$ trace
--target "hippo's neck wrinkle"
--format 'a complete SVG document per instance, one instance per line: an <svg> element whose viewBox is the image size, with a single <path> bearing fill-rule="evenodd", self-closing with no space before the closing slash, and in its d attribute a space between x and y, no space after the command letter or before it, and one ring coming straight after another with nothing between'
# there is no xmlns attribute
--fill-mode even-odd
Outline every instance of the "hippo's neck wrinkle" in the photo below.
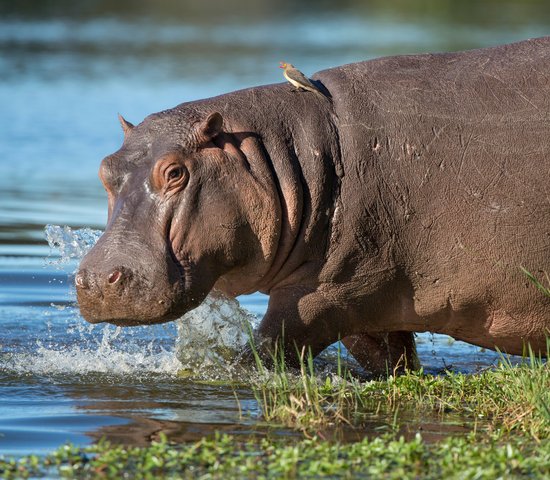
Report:
<svg viewBox="0 0 550 480"><path fill-rule="evenodd" d="M272 172L280 203L281 211L279 239L271 266L258 284L258 290L267 293L283 278L287 277L295 267L289 265L288 261L294 250L298 239L301 235L304 205L304 182L300 164L293 148L288 150L286 158L273 160L264 146L263 157L269 165Z"/></svg>
<svg viewBox="0 0 550 480"><path fill-rule="evenodd" d="M307 272L306 277L317 277L309 268L323 263L336 230L339 218L336 211L339 204L340 184L339 166L335 163L340 160L338 146L332 143L328 148L314 148L307 139L294 139L288 149L287 163L283 168L279 165L279 172L285 168L290 174L283 177L277 174L277 165L274 166L281 205L281 231L276 253L271 267L261 281L259 290L267 294L273 288L302 281L303 272ZM313 160L307 157L313 153Z"/></svg>

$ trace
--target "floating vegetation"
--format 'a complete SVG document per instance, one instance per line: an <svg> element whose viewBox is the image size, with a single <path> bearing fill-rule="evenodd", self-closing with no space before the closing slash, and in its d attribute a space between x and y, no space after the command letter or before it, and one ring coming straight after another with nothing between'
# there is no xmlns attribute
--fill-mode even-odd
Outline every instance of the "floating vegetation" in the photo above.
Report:
<svg viewBox="0 0 550 480"><path fill-rule="evenodd" d="M131 478L154 479L160 478L211 479L240 478L342 478L429 479L454 478L467 479L490 478L547 478L550 470L550 442L535 444L522 437L504 439L494 436L481 439L475 435L458 438L451 437L434 444L425 443L420 434L408 441L401 437L386 435L349 444L333 443L314 438L291 442L278 439L258 439L241 442L237 437L217 435L212 439L203 439L195 443L180 445L170 444L164 436L147 447L125 447L102 442L86 448L80 448L69 445L62 447L46 457L29 456L17 459L0 459L0 475L5 479L26 478Z"/></svg>

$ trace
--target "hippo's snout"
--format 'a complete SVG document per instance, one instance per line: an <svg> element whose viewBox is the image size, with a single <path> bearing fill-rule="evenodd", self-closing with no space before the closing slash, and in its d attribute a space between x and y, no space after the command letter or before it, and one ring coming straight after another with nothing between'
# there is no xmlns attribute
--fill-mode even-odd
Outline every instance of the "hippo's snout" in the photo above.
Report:
<svg viewBox="0 0 550 480"><path fill-rule="evenodd" d="M98 323L106 321L114 321L116 316L114 310L121 311L128 310L127 306L122 310L119 308L132 301L130 291L140 282L134 282L134 275L131 269L120 266L105 270L93 271L87 268L81 268L75 278L75 284L79 303L86 319L92 323ZM127 323L134 323L132 320Z"/></svg>
<svg viewBox="0 0 550 480"><path fill-rule="evenodd" d="M143 250L111 253L113 238L107 233L102 236L96 245L83 259L74 280L76 288L77 298L82 316L92 324L106 322L122 326L133 326L166 322L177 318L191 307L180 270L162 248L149 250L146 254Z"/></svg>

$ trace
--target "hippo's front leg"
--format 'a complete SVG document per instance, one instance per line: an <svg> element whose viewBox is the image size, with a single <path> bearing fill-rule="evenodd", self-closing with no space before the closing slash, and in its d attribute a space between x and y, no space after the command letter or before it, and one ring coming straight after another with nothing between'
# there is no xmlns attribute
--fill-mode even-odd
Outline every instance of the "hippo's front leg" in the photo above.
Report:
<svg viewBox="0 0 550 480"><path fill-rule="evenodd" d="M259 327L258 332L260 339L264 341L264 348L273 349L276 344L282 342L287 363L294 366L299 365L299 356L304 346L315 356L332 343L338 339L339 332L334 330L334 318L338 313L322 294L308 287L296 286L290 286L275 289L270 292L270 298L267 311Z"/></svg>
<svg viewBox="0 0 550 480"><path fill-rule="evenodd" d="M342 342L348 350L362 367L368 372L376 376L384 376L391 374L395 371L402 372L407 369L410 370L418 369L420 365L417 355L414 334L410 332L400 331L381 334L370 334L364 333L351 335L344 338Z"/></svg>
<svg viewBox="0 0 550 480"><path fill-rule="evenodd" d="M320 293L308 287L291 286L273 290L270 294L269 306L258 330L259 337L265 341L264 347L272 350L277 342L282 342L287 363L296 366L299 362L299 355L305 345L315 357L328 346L344 336L342 341L348 350L365 370L376 376L385 376L395 371L402 372L406 369L418 369L419 365L413 333L404 331L384 333L364 333L348 335L338 329L342 322L335 322L334 318L341 318L343 313L335 307Z"/></svg>

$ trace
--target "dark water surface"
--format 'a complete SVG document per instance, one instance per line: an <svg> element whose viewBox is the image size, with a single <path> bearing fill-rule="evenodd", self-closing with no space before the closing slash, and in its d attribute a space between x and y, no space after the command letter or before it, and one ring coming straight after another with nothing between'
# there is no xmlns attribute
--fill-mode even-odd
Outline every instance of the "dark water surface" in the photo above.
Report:
<svg viewBox="0 0 550 480"><path fill-rule="evenodd" d="M69 276L76 263L57 264L60 252L50 252L43 233L46 224L102 228L106 219L106 198L96 175L100 159L119 148L122 135L115 116L118 111L137 124L145 115L192 100L258 84L282 81L277 65L280 60L290 61L308 73L328 67L387 54L464 49L507 42L549 33L550 6L539 2L417 2L414 8L406 2L345 2L337 9L324 2L302 2L299 7L289 2L237 2L232 8L200 2L123 2L28 2L0 2L0 454L45 453L67 441L82 445L101 437L143 445L163 431L175 439L191 440L216 430L246 434L266 431L259 418L256 402L248 389L201 384L177 377L182 366L174 354L177 334L174 324L129 330L87 325L78 315ZM436 371L447 366L467 372L496 361L496 355L441 337L420 336L419 351L428 370ZM240 299L243 306L259 316L266 310L266 297L254 295ZM273 427L272 434L295 435L287 430ZM373 426L387 423L385 419L373 419ZM240 399L241 416L234 395Z"/></svg>

